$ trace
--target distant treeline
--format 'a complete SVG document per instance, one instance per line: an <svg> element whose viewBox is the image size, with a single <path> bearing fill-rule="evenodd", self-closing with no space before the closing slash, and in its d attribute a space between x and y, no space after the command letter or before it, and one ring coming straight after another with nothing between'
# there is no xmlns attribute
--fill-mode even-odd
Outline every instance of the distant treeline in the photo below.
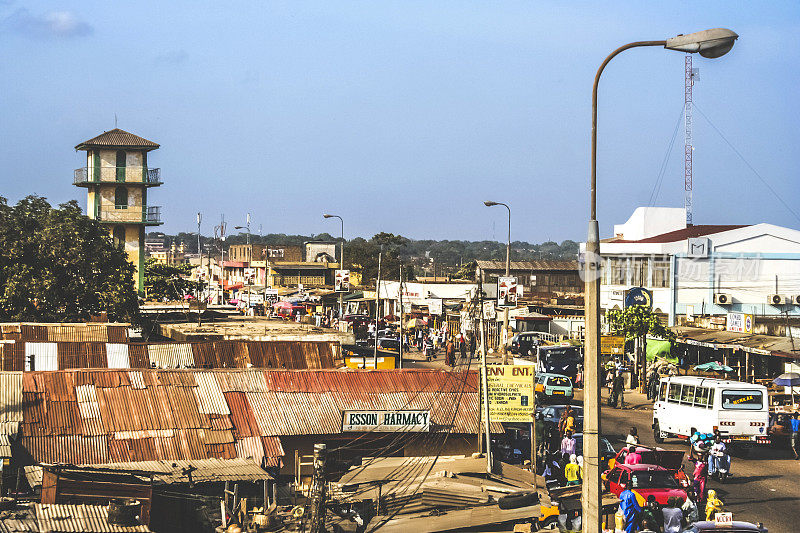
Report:
<svg viewBox="0 0 800 533"><path fill-rule="evenodd" d="M432 240L414 240L394 235L393 247L400 260L422 266L433 262L444 267L457 267L475 260L505 260L506 244L494 241ZM539 244L517 241L512 241L511 259L517 261L548 259L570 260L577 258L579 245L576 241L566 240L560 243L550 241ZM283 234L251 235L251 243L266 244L301 245L305 242L313 240L322 240L337 241L337 238L327 233L313 235L289 235ZM147 238L164 237L169 245L183 243L186 253L197 253L197 235L190 233L180 233L176 235L168 235L157 233L150 233ZM346 241L345 247L353 246L358 249L370 243L382 244L385 234L380 234L368 239L360 237ZM218 253L218 242L212 238L202 237L202 245L205 253ZM246 243L247 237L244 232L226 237L225 246ZM401 240L403 244L397 245Z"/></svg>

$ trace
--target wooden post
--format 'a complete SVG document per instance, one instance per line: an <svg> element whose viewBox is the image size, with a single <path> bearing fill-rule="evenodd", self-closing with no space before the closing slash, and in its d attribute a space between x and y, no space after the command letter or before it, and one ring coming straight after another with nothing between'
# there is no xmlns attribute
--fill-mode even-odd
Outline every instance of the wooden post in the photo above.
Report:
<svg viewBox="0 0 800 533"><path fill-rule="evenodd" d="M325 476L327 452L327 445L322 443L314 444L314 472L311 491L310 528L310 533L320 533L325 531L325 515L326 511L325 504L326 496L325 492L326 484Z"/></svg>

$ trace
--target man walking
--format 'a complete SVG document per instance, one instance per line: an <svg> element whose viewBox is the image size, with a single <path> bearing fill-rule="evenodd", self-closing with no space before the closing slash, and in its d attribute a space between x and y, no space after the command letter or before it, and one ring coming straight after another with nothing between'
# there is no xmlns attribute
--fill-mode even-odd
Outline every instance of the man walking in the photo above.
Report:
<svg viewBox="0 0 800 533"><path fill-rule="evenodd" d="M791 444L794 455L796 460L800 458L800 418L798 418L798 414L795 414L790 421L791 433Z"/></svg>

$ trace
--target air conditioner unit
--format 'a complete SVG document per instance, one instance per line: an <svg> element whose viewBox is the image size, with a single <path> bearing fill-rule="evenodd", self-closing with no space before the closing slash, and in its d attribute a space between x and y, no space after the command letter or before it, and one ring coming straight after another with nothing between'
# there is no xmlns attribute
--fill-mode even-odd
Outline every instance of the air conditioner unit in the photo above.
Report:
<svg viewBox="0 0 800 533"><path fill-rule="evenodd" d="M732 295L727 293L715 293L714 296L714 303L720 305L728 305L733 304Z"/></svg>
<svg viewBox="0 0 800 533"><path fill-rule="evenodd" d="M773 305L784 305L788 303L788 299L785 295L773 294L768 296L767 303Z"/></svg>

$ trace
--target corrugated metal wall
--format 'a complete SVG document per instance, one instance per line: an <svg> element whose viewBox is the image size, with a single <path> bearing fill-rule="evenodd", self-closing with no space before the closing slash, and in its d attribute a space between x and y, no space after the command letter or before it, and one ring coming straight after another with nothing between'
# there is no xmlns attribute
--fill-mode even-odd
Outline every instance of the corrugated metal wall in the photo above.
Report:
<svg viewBox="0 0 800 533"><path fill-rule="evenodd" d="M343 366L339 355L341 351L338 343L330 341L227 341L184 343L125 343L98 341L8 341L0 341L0 362L4 371L59 370L90 368L263 368L288 369L331 369Z"/></svg>
<svg viewBox="0 0 800 533"><path fill-rule="evenodd" d="M100 342L125 343L129 342L128 331L128 324L86 323L58 324L9 323L2 323L0 327L0 339L5 340L52 342Z"/></svg>

